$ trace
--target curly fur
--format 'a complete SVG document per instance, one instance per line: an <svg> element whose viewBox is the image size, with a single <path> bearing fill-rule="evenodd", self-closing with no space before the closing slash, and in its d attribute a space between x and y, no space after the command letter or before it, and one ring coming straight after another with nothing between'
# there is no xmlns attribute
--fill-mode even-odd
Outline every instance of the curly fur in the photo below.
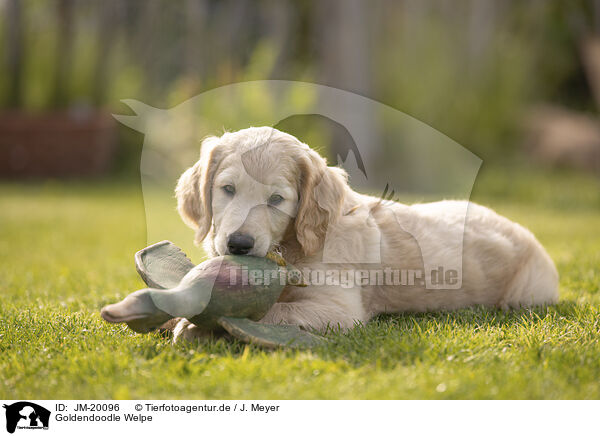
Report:
<svg viewBox="0 0 600 436"><path fill-rule="evenodd" d="M195 230L197 243L204 241L207 252L212 256L227 254L229 234L240 231L256 240L250 255L263 256L275 249L297 267L315 271L332 269L393 268L408 270L423 270L425 253L433 263L442 264L456 254L449 250L449 240L462 237L462 281L458 289L430 289L422 283L392 284L380 282L345 286L341 283L311 284L307 287L287 286L278 301L264 318L263 322L291 324L323 331L329 328L347 329L385 312L448 310L477 305L506 308L554 303L558 298L558 276L553 262L530 231L482 206L460 201L446 201L408 206L357 193L349 187L346 173L340 168L328 167L325 159L293 136L268 127L246 129L203 140L200 161L183 173L176 187L178 210L184 222ZM200 335L188 321L183 319L175 330L176 336L189 339ZM274 192L284 198L278 205L268 204ZM234 195L223 190L226 186L235 187ZM461 213L468 206L466 221Z"/></svg>

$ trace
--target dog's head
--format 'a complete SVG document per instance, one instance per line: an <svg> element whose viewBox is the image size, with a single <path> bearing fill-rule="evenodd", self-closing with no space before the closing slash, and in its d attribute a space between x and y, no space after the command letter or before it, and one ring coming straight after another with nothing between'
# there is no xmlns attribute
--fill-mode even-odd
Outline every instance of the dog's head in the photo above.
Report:
<svg viewBox="0 0 600 436"><path fill-rule="evenodd" d="M200 243L209 234L211 248L216 255L233 254L247 254L261 257L280 244L285 235L292 229L305 255L315 254L323 245L328 226L336 221L340 215L347 184L347 174L341 169L327 166L325 159L293 136L269 127L247 129L217 137L209 137L202 142L200 161L183 173L178 182L176 192L179 213L185 222L196 231L196 243Z"/></svg>

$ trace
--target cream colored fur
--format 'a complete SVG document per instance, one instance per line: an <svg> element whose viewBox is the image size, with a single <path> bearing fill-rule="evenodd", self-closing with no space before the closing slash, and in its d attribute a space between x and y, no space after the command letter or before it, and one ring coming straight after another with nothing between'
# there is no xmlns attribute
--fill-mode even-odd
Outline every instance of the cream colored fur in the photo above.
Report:
<svg viewBox="0 0 600 436"><path fill-rule="evenodd" d="M203 142L200 160L180 177L176 190L179 211L184 221L196 231L196 243L203 241L207 252L213 256L227 254L227 236L235 231L251 235L256 241L250 255L263 256L270 250L279 251L290 264L311 270L392 268L421 271L424 266L422 253L428 253L431 262L443 264L456 254L448 251L449 241L464 234L462 253L462 283L459 289L427 289L423 284L399 285L374 284L347 288L335 284L303 287L288 286L278 301L264 318L262 322L293 324L322 331L330 327L348 329L359 323L364 323L379 313L448 310L480 305L508 308L555 303L558 298L558 275L552 260L530 231L485 207L460 201L446 201L408 206L357 193L348 186L346 173L341 169L327 166L325 159L292 136L268 127L259 127L208 138ZM175 330L175 338L189 339L201 334L186 320L182 320ZM284 201L275 206L266 204L273 193L282 196ZM227 185L236 187L233 196L222 189ZM466 205L468 209L465 223L463 212Z"/></svg>

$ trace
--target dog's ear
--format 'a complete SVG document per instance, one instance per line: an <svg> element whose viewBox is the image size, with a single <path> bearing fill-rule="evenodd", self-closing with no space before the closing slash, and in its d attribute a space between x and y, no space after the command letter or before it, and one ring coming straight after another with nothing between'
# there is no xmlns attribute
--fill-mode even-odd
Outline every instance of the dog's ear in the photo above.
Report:
<svg viewBox="0 0 600 436"><path fill-rule="evenodd" d="M185 171L179 179L175 191L177 202L177 209L184 222L190 227L196 231L195 243L199 244L206 236L210 230L212 223L212 197L211 193L214 176L221 159L222 154L219 147L219 138L209 137L202 142L200 159L195 165Z"/></svg>
<svg viewBox="0 0 600 436"><path fill-rule="evenodd" d="M313 254L323 247L327 230L330 225L335 223L341 214L347 183L347 174L342 168L328 167L325 159L309 148L304 156L299 159L300 175L299 204L295 224L296 236L306 256Z"/></svg>

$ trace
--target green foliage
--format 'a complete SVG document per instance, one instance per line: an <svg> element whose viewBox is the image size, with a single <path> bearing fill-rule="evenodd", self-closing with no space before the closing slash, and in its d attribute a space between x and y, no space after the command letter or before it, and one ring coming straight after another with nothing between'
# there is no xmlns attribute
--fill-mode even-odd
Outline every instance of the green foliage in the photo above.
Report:
<svg viewBox="0 0 600 436"><path fill-rule="evenodd" d="M104 183L100 185L63 183L0 185L0 396L22 398L292 398L545 398L600 398L599 322L600 316L600 252L598 180L566 173L556 175L524 169L499 177L503 170L484 168L473 198L532 229L556 261L561 277L561 301L557 306L507 312L477 308L448 313L385 315L346 334L330 334L330 343L312 351L268 351L220 338L173 346L160 334L138 335L121 326L110 325L99 319L99 308L143 286L133 267L133 253L146 244L142 196L136 185ZM32 378L44 378L45 384L31 384ZM510 186L498 182L510 178Z"/></svg>
<svg viewBox="0 0 600 436"><path fill-rule="evenodd" d="M366 95L407 113L441 131L485 159L494 159L516 150L523 115L534 103L550 101L589 111L595 107L583 71L579 47L582 37L594 30L593 7L585 0L484 4L474 1L453 2L451 7L440 1L410 5L385 0L365 10L364 22L370 36L360 60L367 64L365 83L352 83L342 77L350 65L329 65L337 53L321 53L326 20L318 20L318 3L287 3L283 10L290 14L287 33L270 32L279 19L269 2L258 2L249 11L234 2L196 2L203 11L192 19L187 10L164 0L136 5L125 2L72 2L74 27L67 86L68 102L74 105L105 105L109 110L120 111L119 101L124 98L137 99L157 107L172 107L204 91L234 82L272 78L311 81L352 89L363 89ZM55 75L59 56L66 49L58 46L60 28L55 1L22 0L24 109L35 110L51 109ZM103 101L97 102L94 98L99 64L105 66L107 75ZM5 106L9 82L6 62L0 65L0 105ZM7 45L7 22L0 22L0 45ZM270 111L257 98L252 98L254 111ZM324 72L340 70L340 77L323 78ZM107 43L107 53L102 52L103 42Z"/></svg>
<svg viewBox="0 0 600 436"><path fill-rule="evenodd" d="M453 2L454 14L443 8L428 7L423 4L414 11L399 8L395 11L385 11L392 16L396 12L402 19L400 26L397 20L382 21L387 37L378 41L374 71L376 98L423 121L447 135L485 160L501 158L516 151L524 116L533 105L543 102L563 103L588 110L594 107L581 65L579 44L591 26L591 14L585 2L549 2L499 3L489 8L476 2Z"/></svg>

